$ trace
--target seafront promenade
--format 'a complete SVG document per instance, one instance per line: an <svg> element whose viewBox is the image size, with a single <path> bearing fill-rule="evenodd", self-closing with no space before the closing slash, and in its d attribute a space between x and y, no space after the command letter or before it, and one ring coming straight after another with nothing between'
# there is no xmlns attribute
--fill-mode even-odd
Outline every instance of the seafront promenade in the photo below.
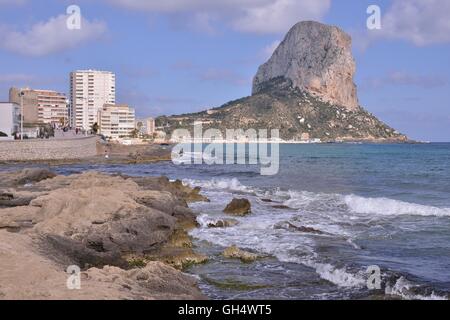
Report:
<svg viewBox="0 0 450 320"><path fill-rule="evenodd" d="M55 137L48 139L37 139L6 141L0 141L0 161L29 161L52 160L71 160L92 157L97 155L97 143L99 140L99 136L89 136L75 135L70 131L65 133L59 132L55 134Z"/></svg>

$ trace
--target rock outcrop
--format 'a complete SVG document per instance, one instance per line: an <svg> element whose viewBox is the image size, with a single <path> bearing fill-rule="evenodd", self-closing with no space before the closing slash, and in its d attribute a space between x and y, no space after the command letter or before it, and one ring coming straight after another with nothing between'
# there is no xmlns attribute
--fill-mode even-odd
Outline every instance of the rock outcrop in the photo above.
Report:
<svg viewBox="0 0 450 320"><path fill-rule="evenodd" d="M68 275L60 264L42 254L38 244L32 238L25 234L8 232L0 229L0 299L15 300L121 300L188 299L205 299L197 287L195 278L183 273L161 262L150 262L140 268L135 268L127 270L111 266L105 266L101 268L90 268L81 272L80 277L81 290L68 290L67 285Z"/></svg>
<svg viewBox="0 0 450 320"><path fill-rule="evenodd" d="M257 260L259 256L256 254L242 250L236 246L232 246L227 248L226 248L222 254L225 258L234 259L238 259L242 261L244 263L249 263L253 262Z"/></svg>
<svg viewBox="0 0 450 320"><path fill-rule="evenodd" d="M224 213L237 216L244 216L250 213L251 213L251 203L246 199L242 199L234 198L226 207L224 210Z"/></svg>
<svg viewBox="0 0 450 320"><path fill-rule="evenodd" d="M359 108L356 86L352 80L356 69L351 50L351 37L338 28L311 21L298 23L292 28L267 62L260 67L253 81L253 95L262 91L265 82L279 77L283 77L292 81L293 86L301 90L317 96L331 104L338 105L353 111Z"/></svg>
<svg viewBox="0 0 450 320"><path fill-rule="evenodd" d="M0 194L3 201L9 201L8 208L0 209L0 239L11 240L0 252L0 260L4 262L0 274L0 282L13 286L14 275L8 273L16 267L7 263L7 259L13 260L12 252L23 250L15 245L22 242L25 256L34 256L43 267L42 278L57 279L67 276L56 271L63 270L69 265L79 265L84 272L87 281L95 287L104 287L109 283L108 290L99 292L96 297L94 291L78 295L71 295L48 288L44 290L49 292L48 298L102 298L104 294L119 299L128 298L171 298L198 298L202 295L194 285L195 281L168 266L159 265L156 260L181 269L188 264L204 262L207 258L195 253L186 231L196 225L196 217L187 206L187 200L202 199L198 191L165 179L149 177L137 180L147 187L142 187L130 177L89 172L67 176L57 176L53 174L24 171L16 173L0 174ZM14 207L13 199L26 194L29 204L20 203ZM31 287L26 289L31 299L40 295ZM124 292L111 292L112 287L119 289L125 287L130 288ZM6 296L14 296L13 287ZM58 288L63 289L65 282L61 281ZM50 268L45 275L46 265ZM47 299L46 295L38 298Z"/></svg>
<svg viewBox="0 0 450 320"><path fill-rule="evenodd" d="M19 186L31 183L36 183L44 180L49 179L56 177L56 174L45 169L35 168L26 168L22 170L17 172L6 173L2 174L2 178L0 182L0 186Z"/></svg>
<svg viewBox="0 0 450 320"><path fill-rule="evenodd" d="M287 221L283 222L281 222L276 224L273 229L282 229L293 232L297 232L315 234L320 235L325 234L321 231L310 227L301 226L297 226Z"/></svg>
<svg viewBox="0 0 450 320"><path fill-rule="evenodd" d="M237 220L233 219L218 219L216 220L212 220L207 222L207 227L210 228L224 228L233 227L239 224L239 223Z"/></svg>

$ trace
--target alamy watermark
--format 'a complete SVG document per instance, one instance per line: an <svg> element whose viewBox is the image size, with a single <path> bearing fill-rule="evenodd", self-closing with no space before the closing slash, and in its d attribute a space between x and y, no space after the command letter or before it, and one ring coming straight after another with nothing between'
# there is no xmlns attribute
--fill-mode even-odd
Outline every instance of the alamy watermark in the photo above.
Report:
<svg viewBox="0 0 450 320"><path fill-rule="evenodd" d="M82 22L81 9L79 6L75 5L71 5L66 9L66 13L68 16L66 20L66 25L67 29L72 30L80 30L82 26Z"/></svg>
<svg viewBox="0 0 450 320"><path fill-rule="evenodd" d="M371 30L379 30L382 28L381 19L381 8L377 5L369 5L367 9L367 13L369 16L367 19L366 24L368 29Z"/></svg>
<svg viewBox="0 0 450 320"><path fill-rule="evenodd" d="M367 268L366 273L368 274L368 278L366 283L369 290L380 290L381 288L381 271L380 267L376 265L372 265Z"/></svg>
<svg viewBox="0 0 450 320"><path fill-rule="evenodd" d="M66 282L66 285L69 290L81 290L81 270L79 266L75 265L72 265L68 267L66 271L69 275Z"/></svg>
<svg viewBox="0 0 450 320"><path fill-rule="evenodd" d="M202 122L195 122L193 128L193 136L188 129L176 129L172 134L171 140L178 143L172 150L172 160L175 165L186 164L197 164L220 165L242 164L257 165L261 165L260 172L261 175L275 175L278 173L280 160L279 153L279 145L280 141L278 129L271 129L269 138L267 129L248 129L244 131L243 129L226 129L225 137L221 130L212 128L208 129L204 132Z"/></svg>

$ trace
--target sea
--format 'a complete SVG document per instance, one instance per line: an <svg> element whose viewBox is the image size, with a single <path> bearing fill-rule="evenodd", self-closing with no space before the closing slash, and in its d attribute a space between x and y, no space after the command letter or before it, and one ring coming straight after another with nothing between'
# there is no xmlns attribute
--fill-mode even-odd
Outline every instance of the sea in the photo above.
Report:
<svg viewBox="0 0 450 320"><path fill-rule="evenodd" d="M175 164L171 162L130 165L69 165L50 168L62 174L70 174L90 170L141 176L168 176L171 180L179 179L188 185L201 187L202 192L211 201L191 204L200 226L191 232L196 250L211 257L208 263L190 267L186 272L197 277L202 291L212 299L313 299L317 300L364 299L448 299L450 295L450 143L423 144L280 144L280 165L278 175L262 176L258 165L239 165ZM238 225L227 228L208 228L211 222L231 217L223 213L223 209L234 198L247 198L252 204L252 213L244 217L237 217ZM223 249L233 245L261 256L255 263L245 263L222 257ZM305 228L312 228L317 232L307 232Z"/></svg>

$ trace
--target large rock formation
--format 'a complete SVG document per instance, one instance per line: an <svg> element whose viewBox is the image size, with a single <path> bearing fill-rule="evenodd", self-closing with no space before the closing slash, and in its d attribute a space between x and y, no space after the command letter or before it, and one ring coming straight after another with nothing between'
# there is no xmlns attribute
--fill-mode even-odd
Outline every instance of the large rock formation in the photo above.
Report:
<svg viewBox="0 0 450 320"><path fill-rule="evenodd" d="M27 234L11 233L0 229L0 300L113 300L182 299L205 299L196 286L196 279L160 262L150 262L140 268L125 270L111 266L105 266L101 268L91 268L80 273L81 290L68 290L66 285L68 278L65 268L45 255Z"/></svg>
<svg viewBox="0 0 450 320"><path fill-rule="evenodd" d="M0 198L6 208L0 208L0 298L12 299L159 299L164 298L187 299L202 298L201 294L195 286L195 280L175 270L172 266L181 269L189 264L205 262L207 258L194 253L187 231L196 225L196 216L187 206L187 201L207 200L199 194L200 189L191 189L178 182L174 183L163 177L143 177L135 178L118 175L109 175L92 172L67 176L57 176L45 170L36 169L30 170L26 169L20 172L0 173ZM68 265L79 265L83 272L83 290L71 294L65 287L67 275L65 271ZM35 281L40 283L38 287L34 287Z"/></svg>
<svg viewBox="0 0 450 320"><path fill-rule="evenodd" d="M317 96L329 103L342 106L348 110L357 110L359 106L356 88L353 79L356 67L351 51L351 37L338 28L311 21L297 23L289 32L275 51L269 61L260 66L253 83L253 94L257 94L264 88L263 83L279 77L283 77L292 81L294 87Z"/></svg>
<svg viewBox="0 0 450 320"><path fill-rule="evenodd" d="M212 128L221 130L224 137L226 129L278 129L282 139L292 141L307 141L319 139L323 142L343 142L350 141L373 142L408 142L407 137L379 120L372 114L359 106L356 87L353 81L356 66L351 53L351 38L338 28L314 22L300 22L293 27L268 62L260 67L254 79L252 96L229 102L220 107L197 113L157 118L157 126L163 126L169 135L176 129L186 129L192 132L194 121L202 121L204 130Z"/></svg>

